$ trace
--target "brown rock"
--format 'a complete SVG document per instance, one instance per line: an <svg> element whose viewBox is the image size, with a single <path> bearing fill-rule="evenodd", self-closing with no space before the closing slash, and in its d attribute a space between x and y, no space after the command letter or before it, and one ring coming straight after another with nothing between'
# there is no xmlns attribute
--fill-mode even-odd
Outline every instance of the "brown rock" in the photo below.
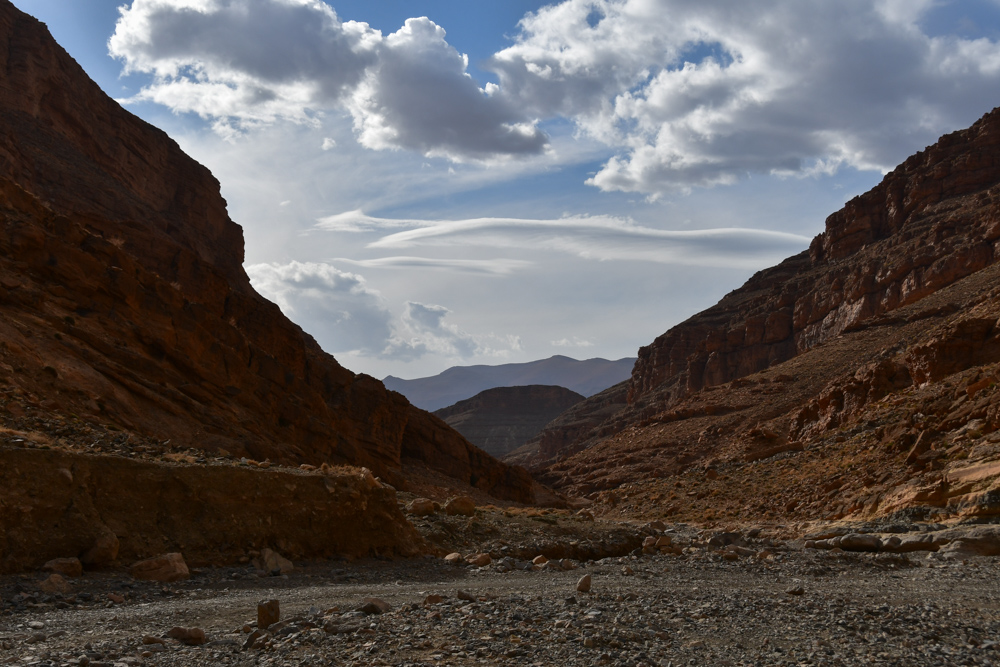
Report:
<svg viewBox="0 0 1000 667"><path fill-rule="evenodd" d="M531 561L535 565L543 565L549 561L544 555L538 555Z"/></svg>
<svg viewBox="0 0 1000 667"><path fill-rule="evenodd" d="M199 628L195 627L186 628L186 627L175 626L168 631L167 636L170 638L175 639L187 645L195 646L204 645L207 641L207 637L205 631Z"/></svg>
<svg viewBox="0 0 1000 667"><path fill-rule="evenodd" d="M474 602L478 599L473 595L463 590L459 589L456 593L456 597L461 600L466 601L470 601Z"/></svg>
<svg viewBox="0 0 1000 667"><path fill-rule="evenodd" d="M24 322L21 329L0 327L0 338L10 352L5 362L32 368L18 382L49 405L93 423L114 423L134 433L280 464L362 464L390 482L401 476L401 459L415 460L464 484L474 477L480 490L511 500L532 502L537 486L526 472L503 464L476 448L438 418L416 408L373 378L348 371L252 287L242 266L244 244L240 227L229 218L218 181L161 131L123 110L55 43L45 26L6 2L0 5L0 52L4 53L0 107L9 134L0 179L6 219L18 232L0 237L0 278L18 288L4 291L0 322ZM53 333L72 343L60 345ZM48 370L35 370L42 358Z"/></svg>
<svg viewBox="0 0 1000 667"><path fill-rule="evenodd" d="M448 515L452 515L475 516L475 502L471 497L465 496L459 496L448 501L445 506L445 510Z"/></svg>
<svg viewBox="0 0 1000 667"><path fill-rule="evenodd" d="M443 597L435 594L427 595L424 601L425 605L439 604L439 603L443 602Z"/></svg>
<svg viewBox="0 0 1000 667"><path fill-rule="evenodd" d="M445 556L444 560L450 564L457 565L461 563L463 559L460 553L454 552Z"/></svg>
<svg viewBox="0 0 1000 667"><path fill-rule="evenodd" d="M166 645L166 641L161 638L149 635L144 635L142 639L142 645Z"/></svg>
<svg viewBox="0 0 1000 667"><path fill-rule="evenodd" d="M40 584L40 587L43 592L50 594L60 593L65 595L71 591L71 587L68 581L61 575L57 573L53 573Z"/></svg>
<svg viewBox="0 0 1000 667"><path fill-rule="evenodd" d="M279 600L273 599L268 600L261 600L257 605L257 627L261 630L265 630L270 626L280 621L280 604Z"/></svg>
<svg viewBox="0 0 1000 667"><path fill-rule="evenodd" d="M115 593L108 593L107 597L109 601L115 604L121 604L125 603L126 599L125 597L119 594Z"/></svg>
<svg viewBox="0 0 1000 667"><path fill-rule="evenodd" d="M359 607L358 610L367 614L379 614L386 613L391 610L391 605L384 601L378 598L366 598Z"/></svg>
<svg viewBox="0 0 1000 667"><path fill-rule="evenodd" d="M97 538L81 558L82 564L91 567L104 567L112 564L117 560L120 547L120 542L115 534L107 530Z"/></svg>
<svg viewBox="0 0 1000 667"><path fill-rule="evenodd" d="M407 512L416 516L427 516L435 514L435 504L432 500L425 498L416 498L407 505Z"/></svg>
<svg viewBox="0 0 1000 667"><path fill-rule="evenodd" d="M587 593L590 592L592 584L592 576L588 573L579 579L576 586L576 590L583 593Z"/></svg>
<svg viewBox="0 0 1000 667"><path fill-rule="evenodd" d="M166 582L185 580L191 576L181 553L168 553L159 556L134 563L130 571L132 576L137 579L144 580Z"/></svg>
<svg viewBox="0 0 1000 667"><path fill-rule="evenodd" d="M488 566L492 563L492 559L488 553L480 553L471 555L466 558L466 561L471 564L478 567L484 567Z"/></svg>
<svg viewBox="0 0 1000 667"><path fill-rule="evenodd" d="M47 561L41 570L56 573L68 577L78 577L82 575L83 571L83 566L81 562L78 558L60 558Z"/></svg>
<svg viewBox="0 0 1000 667"><path fill-rule="evenodd" d="M258 569L270 573L288 574L294 571L294 566L292 562L277 552L269 548L265 548L261 550L259 557L253 560L253 565Z"/></svg>

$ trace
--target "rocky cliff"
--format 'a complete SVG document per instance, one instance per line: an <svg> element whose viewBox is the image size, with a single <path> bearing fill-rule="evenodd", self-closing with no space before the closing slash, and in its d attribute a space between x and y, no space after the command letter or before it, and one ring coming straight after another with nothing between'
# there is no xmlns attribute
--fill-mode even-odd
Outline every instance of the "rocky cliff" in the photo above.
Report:
<svg viewBox="0 0 1000 667"><path fill-rule="evenodd" d="M1000 111L991 112L967 130L950 134L890 172L879 185L828 218L826 228L807 251L758 274L713 307L675 327L642 350L627 389L627 404L606 419L588 419L609 407L592 399L574 406L572 423L582 426L549 455L531 461L539 477L567 491L587 495L621 511L646 510L693 520L815 519L883 515L901 511L979 518L999 513L994 495L1000 493L999 392L995 392L1000 356L1000 263ZM542 435L558 443L559 431Z"/></svg>
<svg viewBox="0 0 1000 667"><path fill-rule="evenodd" d="M550 421L582 400L584 396L563 387L540 385L501 387L486 390L469 399L464 400L434 413L459 432L471 442L493 456L502 457L525 443L537 434Z"/></svg>
<svg viewBox="0 0 1000 667"><path fill-rule="evenodd" d="M105 95L52 39L44 25L0 0L0 384L0 413L8 427L24 429L29 421L82 420L151 438L165 447L193 447L209 452L289 464L347 463L366 466L394 484L404 484L407 461L423 464L501 498L531 502L534 484L526 474L486 456L436 417L415 408L375 379L346 370L252 288L244 271L242 230L228 217L217 181L162 132L128 113Z"/></svg>

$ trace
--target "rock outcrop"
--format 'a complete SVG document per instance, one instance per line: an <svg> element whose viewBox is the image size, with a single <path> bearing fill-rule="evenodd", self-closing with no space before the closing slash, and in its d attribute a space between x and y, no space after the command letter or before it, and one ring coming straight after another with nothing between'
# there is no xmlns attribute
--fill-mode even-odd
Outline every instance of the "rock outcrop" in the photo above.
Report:
<svg viewBox="0 0 1000 667"><path fill-rule="evenodd" d="M585 398L581 395L560 386L529 385L512 387L499 387L483 391L473 397L439 410L434 413L459 432L471 442L493 456L500 458L527 442L554 418Z"/></svg>
<svg viewBox="0 0 1000 667"><path fill-rule="evenodd" d="M44 25L0 0L0 384L0 415L13 420L39 415L73 417L207 452L292 464L362 464L393 484L404 485L407 461L416 461L503 499L532 502L534 484L526 474L487 457L437 418L413 407L373 378L345 370L310 337L252 289L243 267L242 229L228 217L218 182L162 132L127 112L105 95L52 39Z"/></svg>
<svg viewBox="0 0 1000 667"><path fill-rule="evenodd" d="M917 515L975 519L997 515L1000 490L1000 393L996 393L1000 346L1000 110L992 111L967 130L950 134L890 172L880 184L828 218L826 229L806 251L758 274L713 307L676 326L641 351L627 390L627 404L603 420L593 417L608 406L589 398L552 423L565 425L545 435L557 450L543 459L526 460L542 481L626 513L636 510L691 520L788 520L869 518L913 512Z"/></svg>

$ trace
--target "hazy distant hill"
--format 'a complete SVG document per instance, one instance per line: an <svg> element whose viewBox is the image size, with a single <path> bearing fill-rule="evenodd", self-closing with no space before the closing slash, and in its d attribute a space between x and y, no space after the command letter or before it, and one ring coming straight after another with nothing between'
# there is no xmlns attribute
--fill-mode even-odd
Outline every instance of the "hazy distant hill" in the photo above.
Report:
<svg viewBox="0 0 1000 667"><path fill-rule="evenodd" d="M452 367L435 376L410 380L389 376L383 380L386 388L402 393L413 404L423 409L433 411L471 397L489 388L530 385L554 385L564 387L588 397L630 377L635 358L612 360L597 358L580 361L565 356L557 355L547 359L524 363L515 363L492 366L482 365Z"/></svg>

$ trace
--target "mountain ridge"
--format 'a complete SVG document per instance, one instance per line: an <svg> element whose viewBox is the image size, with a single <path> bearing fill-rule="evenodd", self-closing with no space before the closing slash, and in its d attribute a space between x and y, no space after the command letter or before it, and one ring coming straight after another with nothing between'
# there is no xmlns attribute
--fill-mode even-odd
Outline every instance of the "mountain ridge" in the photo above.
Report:
<svg viewBox="0 0 1000 667"><path fill-rule="evenodd" d="M385 386L404 395L416 406L431 411L447 407L459 401L467 399L487 389L504 386L548 385L564 387L588 397L629 377L635 358L627 357L616 360L597 358L578 360L562 355L555 355L548 358L534 361L495 365L454 366L434 376L406 380L389 375L382 380Z"/></svg>

